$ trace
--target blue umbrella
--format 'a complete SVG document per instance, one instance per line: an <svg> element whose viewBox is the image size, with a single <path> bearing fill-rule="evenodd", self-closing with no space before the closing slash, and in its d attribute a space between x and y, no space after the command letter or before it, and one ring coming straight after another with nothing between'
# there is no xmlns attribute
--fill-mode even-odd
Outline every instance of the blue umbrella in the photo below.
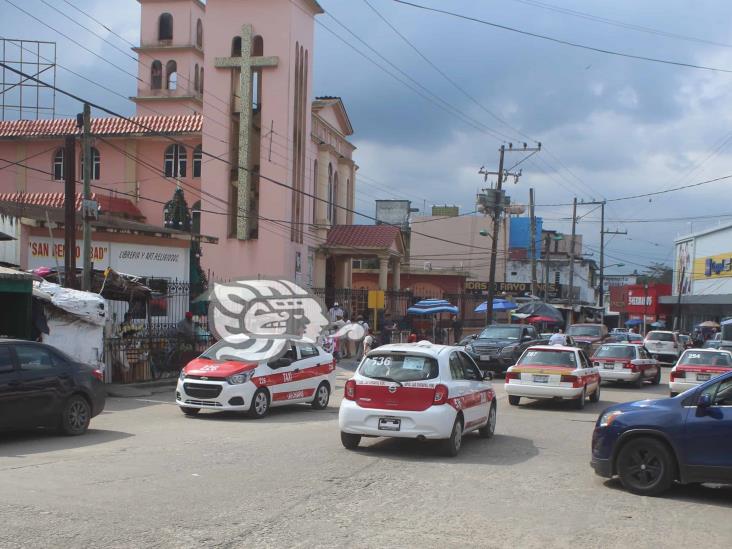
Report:
<svg viewBox="0 0 732 549"><path fill-rule="evenodd" d="M493 300L493 311L505 311L512 310L518 308L518 305L509 301L502 299L498 298ZM487 300L479 305L474 309L474 312L485 312L487 309Z"/></svg>
<svg viewBox="0 0 732 549"><path fill-rule="evenodd" d="M407 314L418 315L427 315L443 313L458 314L459 310L457 307L451 304L447 300L439 299L426 299L418 302L407 309Z"/></svg>
<svg viewBox="0 0 732 549"><path fill-rule="evenodd" d="M626 326L636 326L641 324L644 322L640 319L629 319L631 320L627 320L625 323Z"/></svg>

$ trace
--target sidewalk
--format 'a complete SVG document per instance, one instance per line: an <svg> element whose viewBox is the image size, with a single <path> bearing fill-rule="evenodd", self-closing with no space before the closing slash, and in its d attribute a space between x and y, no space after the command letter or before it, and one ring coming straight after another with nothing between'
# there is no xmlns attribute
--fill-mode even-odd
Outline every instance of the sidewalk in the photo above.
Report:
<svg viewBox="0 0 732 549"><path fill-rule="evenodd" d="M107 396L125 398L130 398L149 397L156 393L171 392L177 383L178 377L172 377L159 380L138 383L126 384L117 384L115 383L106 385Z"/></svg>

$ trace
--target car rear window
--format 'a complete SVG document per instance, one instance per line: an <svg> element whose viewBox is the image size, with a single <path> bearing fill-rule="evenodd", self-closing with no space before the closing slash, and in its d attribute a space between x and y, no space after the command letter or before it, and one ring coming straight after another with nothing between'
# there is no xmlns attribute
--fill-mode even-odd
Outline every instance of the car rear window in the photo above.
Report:
<svg viewBox="0 0 732 549"><path fill-rule="evenodd" d="M601 327L599 325L595 326L589 326L573 325L575 326L570 326L567 332L568 335L584 337L601 337L602 333Z"/></svg>
<svg viewBox="0 0 732 549"><path fill-rule="evenodd" d="M732 366L732 361L727 353L719 352L720 353L708 352L701 353L699 352L686 352L678 363L689 365L699 365L720 366L727 367Z"/></svg>
<svg viewBox="0 0 732 549"><path fill-rule="evenodd" d="M673 342L674 338L673 334L669 333L659 332L650 332L647 337L648 340L653 341Z"/></svg>
<svg viewBox="0 0 732 549"><path fill-rule="evenodd" d="M518 365L545 365L576 366L576 360L575 353L571 351L562 351L544 350L528 349L519 360Z"/></svg>
<svg viewBox="0 0 732 549"><path fill-rule="evenodd" d="M439 370L437 362L434 358L403 353L378 353L367 356L359 367L359 374L373 379L390 380L402 382L427 380L437 378Z"/></svg>
<svg viewBox="0 0 732 549"><path fill-rule="evenodd" d="M636 350L634 347L623 345L604 345L599 348L595 354L595 357L602 358L615 358L634 359Z"/></svg>

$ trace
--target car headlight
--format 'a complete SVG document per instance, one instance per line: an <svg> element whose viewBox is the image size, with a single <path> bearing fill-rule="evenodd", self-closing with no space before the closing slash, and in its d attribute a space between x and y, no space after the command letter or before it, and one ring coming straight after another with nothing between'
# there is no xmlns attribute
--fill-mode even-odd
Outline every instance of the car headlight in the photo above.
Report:
<svg viewBox="0 0 732 549"><path fill-rule="evenodd" d="M609 427L619 416L624 413L621 411L617 410L615 411L607 412L602 415L600 419L599 426L602 427Z"/></svg>
<svg viewBox="0 0 732 549"><path fill-rule="evenodd" d="M179 378L181 381L185 380L186 375L183 369L180 371Z"/></svg>
<svg viewBox="0 0 732 549"><path fill-rule="evenodd" d="M227 378L228 383L233 385L242 384L248 382L252 378L254 374L254 370L235 374Z"/></svg>
<svg viewBox="0 0 732 549"><path fill-rule="evenodd" d="M473 345L472 343L468 343L465 348L466 348L466 351L473 353L474 351Z"/></svg>
<svg viewBox="0 0 732 549"><path fill-rule="evenodd" d="M518 346L518 345L513 344L515 345L510 345L503 348L500 353L501 356L512 356L515 352Z"/></svg>

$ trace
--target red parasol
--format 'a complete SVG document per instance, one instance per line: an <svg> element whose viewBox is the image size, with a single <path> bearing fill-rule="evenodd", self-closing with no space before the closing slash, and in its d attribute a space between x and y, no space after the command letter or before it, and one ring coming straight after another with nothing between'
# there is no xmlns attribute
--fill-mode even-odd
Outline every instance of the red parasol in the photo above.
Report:
<svg viewBox="0 0 732 549"><path fill-rule="evenodd" d="M532 323L541 323L556 324L562 322L554 318L543 316L535 316L527 319L527 322Z"/></svg>

